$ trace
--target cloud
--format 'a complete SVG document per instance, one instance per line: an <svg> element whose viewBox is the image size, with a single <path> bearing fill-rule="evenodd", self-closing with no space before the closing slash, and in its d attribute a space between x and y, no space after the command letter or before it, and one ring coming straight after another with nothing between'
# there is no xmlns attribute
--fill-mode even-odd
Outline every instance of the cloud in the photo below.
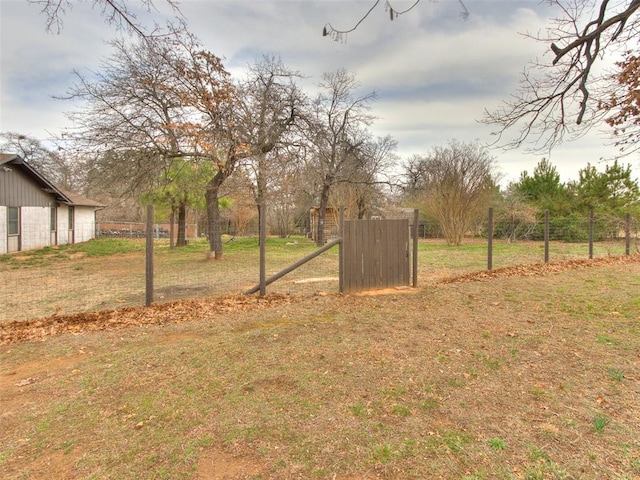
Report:
<svg viewBox="0 0 640 480"><path fill-rule="evenodd" d="M401 157L426 152L431 146L444 144L451 140L491 142L490 128L477 122L485 108L492 110L515 91L519 76L528 61L548 54L549 47L527 38L522 33L543 31L554 10L539 0L464 0L471 14L465 22L460 16L461 7L457 0L422 1L411 11L391 21L382 1L357 30L347 35L344 44L322 36L322 28L328 22L335 28L348 29L354 26L374 2L345 0L183 0L180 7L191 31L202 40L204 47L223 59L226 67L234 76L242 74L247 65L267 54L279 56L288 67L306 76L303 85L311 96L322 73L344 68L357 75L363 92L378 91L378 100L372 104L372 113L379 118L372 128L377 135L391 134L399 141ZM18 131L42 138L68 125L64 112L74 107L72 103L52 100L52 96L65 94L74 81L72 70L96 70L111 51L106 42L121 35L100 16L100 10L92 8L93 2L77 2L64 18L64 27L59 35L45 33L45 20L37 8L24 1L0 0L0 15L0 130ZM612 152L597 135L590 136L556 151L552 159L575 173L588 162ZM516 177L522 169L532 170L541 157L517 152L495 153L503 167ZM158 12L137 11L139 18L144 25L163 24L174 14L162 1L157 0ZM393 7L399 11L412 5L413 1L391 0Z"/></svg>

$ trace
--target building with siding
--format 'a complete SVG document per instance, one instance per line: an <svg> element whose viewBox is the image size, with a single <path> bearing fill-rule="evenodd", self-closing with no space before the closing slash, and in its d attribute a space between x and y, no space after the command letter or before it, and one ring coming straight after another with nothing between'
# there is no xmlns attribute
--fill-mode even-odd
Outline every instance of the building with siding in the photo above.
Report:
<svg viewBox="0 0 640 480"><path fill-rule="evenodd" d="M58 188L17 155L0 153L0 254L8 253L58 245L79 243L95 238L95 212L105 206L100 203Z"/></svg>

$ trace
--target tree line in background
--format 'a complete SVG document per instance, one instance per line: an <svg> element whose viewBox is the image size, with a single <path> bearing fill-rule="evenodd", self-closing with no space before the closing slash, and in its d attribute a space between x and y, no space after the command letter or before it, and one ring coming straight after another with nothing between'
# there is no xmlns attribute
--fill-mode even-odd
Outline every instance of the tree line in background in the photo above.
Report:
<svg viewBox="0 0 640 480"><path fill-rule="evenodd" d="M198 39L181 28L169 36L133 42L113 41L113 54L104 61L100 71L87 76L75 71L76 81L65 98L80 101L82 107L69 113L74 125L57 140L59 148L53 153L37 141L18 134L5 133L6 149L19 153L54 181L108 205L122 205L122 210L140 211L131 207L132 202L153 203L162 216L176 218L178 226L178 245L183 244L187 209L204 212L204 229L209 239L211 255L218 259L222 256L223 213L233 213L239 231L251 208L268 203L274 216L273 229L282 235L291 233L292 225L307 217L310 206L320 206L316 241L324 244L324 216L331 202L345 203L359 218L373 214L387 196L380 194L392 165L397 165L396 142L390 137L375 138L369 128L373 119L369 109L376 92L363 93L355 75L343 70L323 74L315 97L308 97L299 85L300 74L287 68L277 57L264 57L247 68L243 78L232 78L218 57L203 48Z"/></svg>
<svg viewBox="0 0 640 480"><path fill-rule="evenodd" d="M329 207L346 206L349 218L383 216L403 205L418 206L451 244L459 244L467 233L477 230L488 206L498 206L497 233L511 239L539 236L541 215L548 209L563 239L582 239L585 233L578 220L591 208L611 217L638 210L638 186L629 167L614 161L601 172L589 164L579 172L579 180L562 184L554 166L544 160L501 193L494 159L481 144L457 141L401 162L396 153L397 143L391 136L375 137L370 130L374 117L370 111L377 92L364 92L355 75L345 70L325 73L311 97L300 86L302 74L288 68L277 57L264 57L247 68L242 78L233 78L218 57L204 48L181 21L160 35L147 34L126 10L115 9L107 19L136 34L138 41L112 41L113 52L98 71L85 75L75 71L75 82L66 97L83 105L69 114L75 126L57 139L55 151L22 134L5 132L3 150L19 153L55 183L111 205L107 211L123 220L141 219L141 204L153 203L160 214L178 222L178 245L185 244L184 230L188 211L200 212L213 258L222 258L222 226L233 218L234 228L241 233L256 214L256 205L269 204L271 232L288 236L296 225L307 225L309 208L320 207L315 238L320 246L325 240L325 214ZM595 2L552 2L563 14L538 41L549 42L555 56L551 65L536 64L524 73L522 90L500 110L486 115L485 121L498 126L501 135L521 125L520 134L508 145L519 146L532 134L548 148L562 140L565 134L579 133L601 119L610 125L621 150L636 151L639 120L637 29L638 0L613 5L603 0L594 11ZM595 77L591 68L604 50L628 46L615 72ZM49 28L60 27L60 7L68 2L44 2ZM576 130L571 129L568 114L576 114ZM111 12L111 2L95 2ZM602 236L612 234L613 227L602 228Z"/></svg>
<svg viewBox="0 0 640 480"><path fill-rule="evenodd" d="M637 178L633 177L631 165L623 165L617 160L605 166L603 171L598 170L595 166L588 164L578 172L578 180L562 183L555 167L547 159L542 159L534 169L532 174L524 171L517 182L510 184L499 203L499 214L495 232L499 236L511 239L525 238L542 239L544 234L543 229L544 212L548 212L550 220L550 240L585 241L589 238L589 217L594 213L596 221L593 232L595 240L614 239L618 238L624 230L624 219L627 214L640 219L640 189Z"/></svg>
<svg viewBox="0 0 640 480"><path fill-rule="evenodd" d="M467 235L478 235L486 233L488 207L495 208L494 236L512 241L543 238L545 211L551 219L551 240L586 241L589 237L589 218L592 210L597 216L595 240L617 238L623 230L622 225L627 214L640 219L640 187L629 165L623 165L617 161L605 166L602 172L589 163L578 172L578 180L562 183L555 165L543 158L531 173L523 170L519 179L501 190L499 184L500 177L493 159L479 143L464 143L453 141L447 146L433 148L430 154L413 156L405 165L404 191L406 203L421 210L426 224L433 226L425 235L444 236L449 244L460 245Z"/></svg>

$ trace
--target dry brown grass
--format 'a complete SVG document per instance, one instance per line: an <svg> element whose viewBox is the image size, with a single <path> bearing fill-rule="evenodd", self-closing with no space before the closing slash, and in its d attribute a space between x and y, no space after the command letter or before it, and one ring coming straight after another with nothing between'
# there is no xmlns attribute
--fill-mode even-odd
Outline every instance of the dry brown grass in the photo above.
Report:
<svg viewBox="0 0 640 480"><path fill-rule="evenodd" d="M258 309L201 310L191 317L97 332L79 331L0 347L0 470L6 478L83 478L332 479L539 479L592 478L637 479L640 475L640 377L637 370L640 348L640 262L634 258L537 271L535 275L520 276L511 271L457 282L431 284L410 295L399 292L383 295L357 296L326 295L282 297Z"/></svg>

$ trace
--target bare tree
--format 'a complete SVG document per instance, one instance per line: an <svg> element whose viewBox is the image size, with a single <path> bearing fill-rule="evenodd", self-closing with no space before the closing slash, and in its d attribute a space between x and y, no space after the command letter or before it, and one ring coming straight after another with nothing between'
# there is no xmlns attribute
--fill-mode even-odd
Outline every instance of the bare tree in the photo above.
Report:
<svg viewBox="0 0 640 480"><path fill-rule="evenodd" d="M282 176L282 160L277 157L284 144L292 140L290 133L305 107L306 97L296 83L296 79L300 78L300 74L287 68L280 59L273 56L264 56L262 60L249 66L247 78L238 84L239 120L238 124L242 137L248 146L250 153L243 163L252 182L253 193L256 205L264 204L267 200L269 190L274 190Z"/></svg>
<svg viewBox="0 0 640 480"><path fill-rule="evenodd" d="M524 70L519 88L512 98L494 112L485 112L484 122L498 127L499 142L509 147L521 146L526 140L532 140L539 149L549 149L565 139L582 135L603 117L601 107L604 100L608 99L612 81L610 75L598 72L597 66L605 54L612 55L632 45L637 48L640 23L637 13L640 6L640 0L611 1L569 0L547 2L560 10L560 15L553 20L545 35L528 35L533 39L548 44L553 54L552 60L548 63L535 62ZM505 138L506 133L516 130L514 138Z"/></svg>
<svg viewBox="0 0 640 480"><path fill-rule="evenodd" d="M143 38L149 38L153 35L148 33L146 27L139 21L138 17L132 8L131 3L124 0L91 0L93 8L99 9L101 15L109 25L113 25L119 30L126 30L134 33ZM27 0L31 4L41 7L41 12L46 18L46 30L53 33L60 33L64 25L64 17L73 7L75 2L68 0ZM175 16L181 17L178 2L174 0L161 0L161 2L171 8ZM139 0L139 4L142 9L149 12L155 9L154 0Z"/></svg>
<svg viewBox="0 0 640 480"><path fill-rule="evenodd" d="M219 58L203 49L196 38L183 32L176 32L175 36L130 45L115 41L116 53L104 64L102 72L94 74L97 80L91 80L77 73L78 81L70 93L70 97L85 101L85 108L70 114L77 128L69 134L83 149L101 154L110 150L120 154L112 156L121 160L124 173L137 187L155 178L177 158L214 162L215 173L206 186L206 197L210 251L218 259L222 258L221 221L218 200L221 186L248 152L248 147L240 140L237 129L236 94L229 75Z"/></svg>
<svg viewBox="0 0 640 480"><path fill-rule="evenodd" d="M509 243L513 243L518 240L523 239L530 239L534 233L538 223L538 217L539 209L534 205L520 192L511 183L502 194L498 203L497 202L494 218L495 226L494 230L497 237L505 238Z"/></svg>
<svg viewBox="0 0 640 480"><path fill-rule="evenodd" d="M65 133L66 138L71 140L75 147L98 160L104 159L105 152L109 151L110 168L103 172L103 177L112 184L127 178L127 188L130 193L136 194L148 187L155 186L154 182L170 164L172 158L179 158L184 141L183 133L178 127L183 115L181 100L176 91L175 72L168 60L173 53L174 46L167 41L150 43L145 42L129 43L121 39L111 43L114 51L101 65L101 71L86 76L75 70L76 81L69 91L66 98L80 101L83 107L68 114L74 125L73 129Z"/></svg>
<svg viewBox="0 0 640 480"><path fill-rule="evenodd" d="M307 192L312 190L309 176L305 174L305 150L300 144L295 142L295 135L288 135L287 140L273 151L269 166L269 205L267 222L270 232L284 238L292 234L298 218L297 213L301 210L308 211L309 204Z"/></svg>
<svg viewBox="0 0 640 480"><path fill-rule="evenodd" d="M390 135L374 138L369 133L367 139L362 142L362 146L354 151L352 160L345 166L345 170L340 180L333 188L330 197L330 203L333 208L345 207L345 215L349 218L363 219L382 214L388 192L388 188L391 183L388 177L394 166L400 164L399 158L396 154L397 142Z"/></svg>
<svg viewBox="0 0 640 480"><path fill-rule="evenodd" d="M319 85L321 91L313 103L313 117L309 132L310 140L315 149L313 159L318 176L318 200L319 212L316 239L318 246L324 245L324 221L330 193L333 186L352 177L355 171L354 166L358 158L358 152L364 145L367 139L365 128L372 122L373 118L368 111L370 102L376 97L375 91L361 95L355 94L360 86L354 75L341 68L335 72L324 74Z"/></svg>
<svg viewBox="0 0 640 480"><path fill-rule="evenodd" d="M391 183L388 176L394 167L400 164L400 160L396 153L397 147L397 141L388 135L368 140L357 153L357 160L353 174L349 182L354 188L357 207L357 218L361 219L369 217L375 213L380 213L380 200L384 199L383 188Z"/></svg>
<svg viewBox="0 0 640 480"><path fill-rule="evenodd" d="M355 31L380 4L380 0L375 0L363 16L350 28L336 28L330 23L326 23L323 28L322 35L331 37L336 41L346 42L348 33ZM388 12L391 22L400 16L411 11L419 4L421 0L415 0L408 8L400 9L394 8L390 0L386 0L384 4L385 6L385 11ZM470 14L466 6L462 0L458 0L461 7L460 16L466 20Z"/></svg>
<svg viewBox="0 0 640 480"><path fill-rule="evenodd" d="M73 190L81 194L85 183L81 160L71 156L71 152L67 152L61 148L57 150L53 150L44 146L39 140L16 132L1 132L0 137L0 151L19 155L54 184L64 189Z"/></svg>
<svg viewBox="0 0 640 480"><path fill-rule="evenodd" d="M425 213L437 219L448 243L452 245L460 245L464 236L480 217L485 214L496 191L497 177L494 158L490 156L487 150L478 143L464 143L453 141L446 147L436 147L426 156L414 156L406 165L407 193L412 200Z"/></svg>

